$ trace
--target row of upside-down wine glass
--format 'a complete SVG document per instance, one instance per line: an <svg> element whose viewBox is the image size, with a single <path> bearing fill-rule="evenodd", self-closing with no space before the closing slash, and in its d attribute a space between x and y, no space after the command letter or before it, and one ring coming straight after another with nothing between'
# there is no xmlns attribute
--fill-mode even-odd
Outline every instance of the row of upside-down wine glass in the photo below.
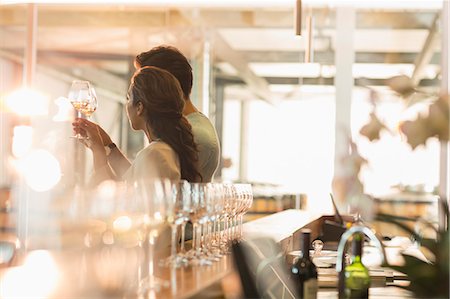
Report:
<svg viewBox="0 0 450 299"><path fill-rule="evenodd" d="M194 266L203 265L210 265L214 262L219 260L221 256L229 252L229 244L231 240L242 238L242 228L243 216L251 206L253 198L250 184L195 183L190 183L186 181L182 181L173 185L173 197L175 201L174 217L170 221L172 231L171 256L164 261L165 265L177 267L190 265ZM186 227L187 222L192 222L193 236L191 249L186 251ZM178 231L180 231L180 246L178 251Z"/></svg>

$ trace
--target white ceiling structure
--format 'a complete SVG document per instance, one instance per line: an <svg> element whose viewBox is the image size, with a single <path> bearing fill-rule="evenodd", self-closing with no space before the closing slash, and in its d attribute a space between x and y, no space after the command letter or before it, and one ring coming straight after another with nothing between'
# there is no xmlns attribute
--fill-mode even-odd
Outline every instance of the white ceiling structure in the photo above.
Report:
<svg viewBox="0 0 450 299"><path fill-rule="evenodd" d="M440 72L440 39L439 16L443 0L429 0L353 1L337 0L303 1L303 19L310 13L314 18L314 58L312 63L304 63L305 38L296 36L293 28L295 0L259 1L253 0L231 1L187 1L183 0L155 1L98 1L94 4L87 0L63 4L59 1L38 1L38 16L37 46L38 52L38 64L62 73L92 75L99 85L109 86L112 92L124 93L130 73L130 63L136 54L161 43L172 44L180 48L188 57L195 58L202 54L205 41L210 43L215 76L246 87L256 95L264 89L289 92L300 83L306 86L332 86L336 70L334 65L335 27L335 7L342 5L354 5L356 9L356 23L354 35L355 63L352 67L356 85L359 79L370 85L384 85L385 79L398 74L417 76L419 84L426 86L437 86ZM0 56L15 59L20 62L23 57L26 38L26 5L13 3L18 1L0 0Z"/></svg>

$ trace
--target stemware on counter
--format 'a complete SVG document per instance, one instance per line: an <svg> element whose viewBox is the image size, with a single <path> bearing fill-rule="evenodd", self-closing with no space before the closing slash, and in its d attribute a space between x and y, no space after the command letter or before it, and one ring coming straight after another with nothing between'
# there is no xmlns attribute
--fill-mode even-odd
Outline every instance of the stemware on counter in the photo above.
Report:
<svg viewBox="0 0 450 299"><path fill-rule="evenodd" d="M238 240L243 237L242 230L243 216L251 207L253 200L252 188L250 184L212 183L191 183L184 180L174 182L162 179L136 181L131 187L115 182L108 182L99 186L96 191L91 194L84 217L94 223L100 221L106 224L106 229L95 229L97 245L92 247L93 233L88 233L85 239L91 250L98 248L104 251L105 244L109 247L121 247L114 250L115 260L127 260L133 246L138 253L131 254L135 268L136 286L127 285L142 294L169 286L169 282L157 277L155 270L156 266L169 267L209 266L231 251L229 247L232 240ZM124 257L117 258L118 252L123 252ZM136 257L141 261L136 264ZM95 264L102 260L97 258ZM192 239L186 236L191 235L192 227ZM164 250L166 254L159 254Z"/></svg>

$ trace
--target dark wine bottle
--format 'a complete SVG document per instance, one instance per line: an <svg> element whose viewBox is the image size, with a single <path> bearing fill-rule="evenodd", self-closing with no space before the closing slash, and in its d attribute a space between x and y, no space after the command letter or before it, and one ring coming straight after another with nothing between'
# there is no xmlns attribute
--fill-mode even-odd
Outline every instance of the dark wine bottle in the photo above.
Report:
<svg viewBox="0 0 450 299"><path fill-rule="evenodd" d="M368 269L363 265L362 260L362 246L364 238L363 235L357 234L353 237L352 246L352 260L351 264L345 267L345 285L344 298L356 298L361 299L368 298L369 294L370 281L370 277Z"/></svg>
<svg viewBox="0 0 450 299"><path fill-rule="evenodd" d="M310 258L309 252L310 238L311 231L308 229L303 229L301 232L301 256L295 260L290 270L290 274L294 284L297 286L297 297L305 299L317 298L317 291L318 287L317 278L317 270L315 265Z"/></svg>

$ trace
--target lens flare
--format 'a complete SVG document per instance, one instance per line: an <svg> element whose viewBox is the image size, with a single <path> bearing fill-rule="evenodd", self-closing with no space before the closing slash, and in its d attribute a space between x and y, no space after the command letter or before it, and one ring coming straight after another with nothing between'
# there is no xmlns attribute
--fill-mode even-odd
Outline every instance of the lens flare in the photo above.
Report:
<svg viewBox="0 0 450 299"><path fill-rule="evenodd" d="M64 97L59 97L54 101L58 109L56 113L53 117L53 121L61 122L68 121L72 119L74 114L72 105L68 99Z"/></svg>
<svg viewBox="0 0 450 299"><path fill-rule="evenodd" d="M14 113L23 116L29 116L48 115L48 98L39 92L28 88L22 88L13 92L7 96L6 101L6 106Z"/></svg>
<svg viewBox="0 0 450 299"><path fill-rule="evenodd" d="M23 172L24 177L27 184L30 188L38 192L48 191L56 185L59 181L61 177L61 172L60 165L57 159L51 154L47 151L43 150L35 150L25 157L23 159L21 162L21 169Z"/></svg>
<svg viewBox="0 0 450 299"><path fill-rule="evenodd" d="M12 151L13 154L16 158L20 158L25 156L29 151L31 147L32 143L32 139L33 131L32 127L23 125L21 126L15 126L13 130Z"/></svg>
<svg viewBox="0 0 450 299"><path fill-rule="evenodd" d="M60 273L55 261L48 251L40 250L29 253L31 254L25 259L23 266L18 267L14 267L7 271L0 282L1 285L0 298L48 298L55 290L60 278ZM42 275L44 270L46 275ZM24 287L24 282L26 282L26 287Z"/></svg>
<svg viewBox="0 0 450 299"><path fill-rule="evenodd" d="M113 223L114 230L120 232L125 232L131 229L132 225L132 220L127 216L121 216L117 218L116 218Z"/></svg>

